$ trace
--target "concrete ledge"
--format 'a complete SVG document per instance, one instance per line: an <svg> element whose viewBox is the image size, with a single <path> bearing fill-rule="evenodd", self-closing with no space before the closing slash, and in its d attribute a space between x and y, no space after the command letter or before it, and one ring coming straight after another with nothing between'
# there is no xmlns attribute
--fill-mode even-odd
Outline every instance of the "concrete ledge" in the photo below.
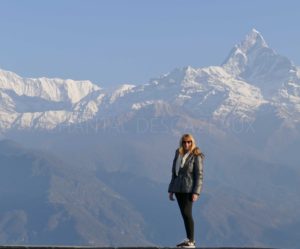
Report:
<svg viewBox="0 0 300 249"><path fill-rule="evenodd" d="M0 245L0 249L171 249L175 247L140 247L136 246L132 247L110 247L90 246L66 246L46 245ZM274 249L276 248L256 247L198 247L198 249Z"/></svg>

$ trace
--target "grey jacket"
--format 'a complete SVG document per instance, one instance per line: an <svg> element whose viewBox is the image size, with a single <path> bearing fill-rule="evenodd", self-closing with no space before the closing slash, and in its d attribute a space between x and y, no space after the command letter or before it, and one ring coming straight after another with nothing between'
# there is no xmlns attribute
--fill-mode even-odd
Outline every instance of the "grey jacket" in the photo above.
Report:
<svg viewBox="0 0 300 249"><path fill-rule="evenodd" d="M203 160L199 152L199 148L195 148L187 158L183 167L179 169L178 176L176 176L175 167L176 169L176 161L179 154L179 150L177 148L173 162L172 171L172 177L171 181L169 185L168 192L177 193L189 193L200 194L202 188L203 180Z"/></svg>

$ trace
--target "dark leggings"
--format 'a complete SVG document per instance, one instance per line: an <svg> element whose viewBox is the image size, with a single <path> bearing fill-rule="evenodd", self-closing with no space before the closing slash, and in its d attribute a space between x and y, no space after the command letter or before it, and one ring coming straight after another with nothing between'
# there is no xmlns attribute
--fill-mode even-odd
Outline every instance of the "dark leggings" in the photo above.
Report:
<svg viewBox="0 0 300 249"><path fill-rule="evenodd" d="M192 198L192 194L188 193L175 193L176 198L183 218L186 232L187 237L190 241L194 241L194 223L192 213L192 205L193 203Z"/></svg>

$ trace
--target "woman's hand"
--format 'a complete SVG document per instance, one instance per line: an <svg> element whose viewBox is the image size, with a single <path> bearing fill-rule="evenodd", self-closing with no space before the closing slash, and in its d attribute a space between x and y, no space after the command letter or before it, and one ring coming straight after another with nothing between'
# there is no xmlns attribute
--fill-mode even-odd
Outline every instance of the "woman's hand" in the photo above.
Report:
<svg viewBox="0 0 300 249"><path fill-rule="evenodd" d="M169 193L169 199L172 201L176 200L174 198L174 193L170 192Z"/></svg>
<svg viewBox="0 0 300 249"><path fill-rule="evenodd" d="M192 201L194 202L198 200L199 196L198 194L192 194Z"/></svg>

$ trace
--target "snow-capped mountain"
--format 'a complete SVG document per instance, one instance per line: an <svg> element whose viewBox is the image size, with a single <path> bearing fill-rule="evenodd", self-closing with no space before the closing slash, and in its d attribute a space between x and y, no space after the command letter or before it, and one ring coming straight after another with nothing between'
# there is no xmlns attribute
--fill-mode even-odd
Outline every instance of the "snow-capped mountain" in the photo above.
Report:
<svg viewBox="0 0 300 249"><path fill-rule="evenodd" d="M262 92L264 98L268 100L272 105L276 106L279 116L291 123L300 121L299 94L300 84L299 69L287 58L276 53L273 49L269 48L263 37L261 35L257 30L253 29L247 36L245 40L234 47L222 66L229 74L259 88Z"/></svg>
<svg viewBox="0 0 300 249"><path fill-rule="evenodd" d="M109 118L130 113L133 117L135 112L140 112L152 105L162 114L158 109L170 104L174 110L183 111L195 118L224 124L232 119L243 121L253 121L256 117L256 113L262 106L269 105L276 109L276 114L290 127L300 122L300 70L287 58L278 54L269 47L259 32L253 29L240 44L235 45L222 65L203 68L196 68L188 67L177 69L158 78L152 79L147 84L139 85L126 84L119 87L112 92L108 92L89 81L79 81L41 78L35 79L22 78L14 73L2 70L0 72L0 127L1 133L13 129L39 129L50 130L61 124L75 124L98 118Z"/></svg>
<svg viewBox="0 0 300 249"><path fill-rule="evenodd" d="M162 99L166 102L170 103L175 106L183 108L191 113L198 118L222 120L233 112L239 118L253 119L252 115L260 105L267 102L261 94L260 89L236 78L229 74L221 67L212 66L206 68L194 69L190 67L176 70L157 79L152 80L149 85L143 86L143 90L133 104L133 107L140 106L142 107L146 96L152 91L152 101L158 101Z"/></svg>
<svg viewBox="0 0 300 249"><path fill-rule="evenodd" d="M57 124L64 122L76 123L91 118L96 111L104 95L100 87L91 83L90 81L79 81L69 80L40 78L36 79L27 78L23 78L14 73L2 70L0 70L0 115L1 113L0 127L1 131L13 128L21 129L28 128L50 129L54 128Z"/></svg>
<svg viewBox="0 0 300 249"><path fill-rule="evenodd" d="M236 77L240 78L253 85L258 86L266 97L272 96L283 84L285 82L295 75L296 68L289 59L276 53L273 49L269 48L264 39L259 32L253 29L247 36L244 41L234 47L228 57L222 65L222 67L232 75Z"/></svg>

